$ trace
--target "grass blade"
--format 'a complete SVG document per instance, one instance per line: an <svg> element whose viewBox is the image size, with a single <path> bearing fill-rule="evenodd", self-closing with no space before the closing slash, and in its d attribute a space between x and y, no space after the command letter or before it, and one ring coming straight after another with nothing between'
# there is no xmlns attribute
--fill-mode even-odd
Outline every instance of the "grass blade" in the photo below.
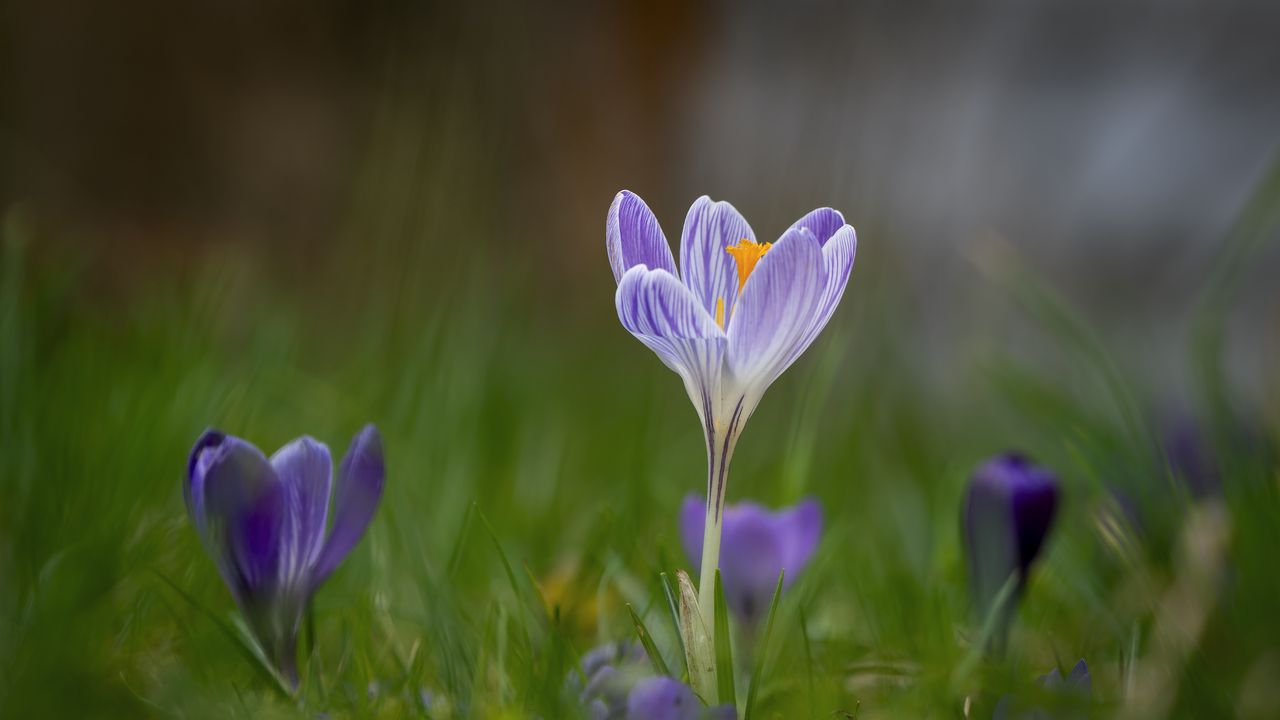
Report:
<svg viewBox="0 0 1280 720"><path fill-rule="evenodd" d="M211 620L232 642L259 672L268 680L268 684L287 698L292 699L293 695L286 682L275 670L256 641L252 639L247 627L239 623L229 624L203 605L197 599L166 576L158 571L153 570L154 574L194 608Z"/></svg>
<svg viewBox="0 0 1280 720"><path fill-rule="evenodd" d="M662 656L658 651L648 630L643 621L635 611L632 605L628 603L626 606L633 622L638 636L656 672L661 675L669 676L670 672Z"/></svg>
<svg viewBox="0 0 1280 720"><path fill-rule="evenodd" d="M684 644L684 639L680 629L679 611L675 595L671 587L669 576L665 573L659 574L663 591L667 604L676 638L679 645L679 655L683 669L684 677L688 678L688 664Z"/></svg>
<svg viewBox="0 0 1280 720"><path fill-rule="evenodd" d="M715 577L714 599L715 647L715 659L720 703L725 704L736 705L736 696L734 680L732 649L729 631L728 611L719 570L717 569Z"/></svg>
<svg viewBox="0 0 1280 720"><path fill-rule="evenodd" d="M756 655L744 711L744 720L750 720L759 685L763 678L765 661L767 656L769 643L774 624L775 616L783 585L785 570L780 573L770 605L764 630L759 643L755 649Z"/></svg>

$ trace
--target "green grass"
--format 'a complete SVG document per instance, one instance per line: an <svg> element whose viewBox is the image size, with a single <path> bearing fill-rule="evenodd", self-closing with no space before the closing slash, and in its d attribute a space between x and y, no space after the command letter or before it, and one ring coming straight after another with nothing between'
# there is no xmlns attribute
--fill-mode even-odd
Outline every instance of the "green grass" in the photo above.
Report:
<svg viewBox="0 0 1280 720"><path fill-rule="evenodd" d="M576 717L572 696L561 692L579 654L602 641L636 637L632 606L671 668L684 666L661 574L687 565L676 536L676 511L684 494L702 491L704 454L696 418L677 379L617 325L602 237L596 274L570 303L555 297L527 257L513 263L481 243L493 226L457 227L456 244L422 244L451 228L428 217L405 236L390 223L317 259L204 254L173 270L140 271L126 293L103 294L91 283L96 259L60 250L14 212L4 235L0 315L0 711L5 717L398 717L419 714L423 689L440 698L431 717ZM1275 188L1264 186L1207 287L1193 347L1207 435L1221 445L1227 476L1221 502L1195 505L1170 482L1150 409L1162 400L1141 383L1142 367L1123 367L1067 303L1023 270L998 262L981 291L1032 332L1050 364L1005 350L996 331L976 335L940 378L915 331L920 319L884 241L870 227L843 306L819 341L770 391L741 439L728 497L782 505L810 493L821 499L828 522L818 557L779 602L765 663L740 663L737 686L745 691L754 664L768 670L751 690L756 718L959 717L967 701L984 718L1002 694L1036 697L1035 677L1084 657L1093 671L1095 713L1196 717L1280 713L1272 681L1280 664L1279 497L1272 428L1253 426L1254 441L1242 449L1217 357L1232 284L1245 282L1246 260L1275 229ZM383 431L388 471L384 501L365 540L315 597L302 696L290 700L248 659L230 631L233 603L186 517L180 491L187 450L209 424L253 440L268 451L305 432L339 449L368 420ZM984 457L1007 448L1023 449L1064 477L1065 505L1001 661L976 652L981 628L969 611L958 519L966 474ZM1107 490L1122 487L1153 513L1139 532L1130 526Z"/></svg>

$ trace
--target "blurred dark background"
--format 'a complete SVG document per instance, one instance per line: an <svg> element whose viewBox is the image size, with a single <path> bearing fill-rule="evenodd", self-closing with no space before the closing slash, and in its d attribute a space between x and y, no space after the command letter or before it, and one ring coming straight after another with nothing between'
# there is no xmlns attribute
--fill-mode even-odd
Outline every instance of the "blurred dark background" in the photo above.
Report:
<svg viewBox="0 0 1280 720"><path fill-rule="evenodd" d="M3 194L42 222L44 242L70 245L109 293L227 247L269 267L264 282L304 274L341 242L399 244L453 263L477 256L508 271L551 274L556 282L530 283L543 300L572 304L584 287L604 286L601 221L612 194L625 186L649 199L673 239L689 202L703 192L735 203L767 237L813 205L841 208L862 233L862 252L895 269L921 304L919 321L945 344L956 303L984 246L1010 246L1134 347L1175 347L1188 296L1279 144L1280 10L1274 3L995 2L976 5L808 2L697 3L673 2L564 3L276 2L175 3L130 0L118 3L10 2L4 24ZM1275 351L1247 341L1231 354L1235 374L1254 376ZM1275 336L1275 307L1255 290L1240 322Z"/></svg>

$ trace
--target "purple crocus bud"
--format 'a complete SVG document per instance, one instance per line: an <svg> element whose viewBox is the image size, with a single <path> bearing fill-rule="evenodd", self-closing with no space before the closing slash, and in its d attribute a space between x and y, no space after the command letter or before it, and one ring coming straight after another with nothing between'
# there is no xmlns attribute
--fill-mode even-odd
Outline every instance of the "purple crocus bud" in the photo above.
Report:
<svg viewBox="0 0 1280 720"><path fill-rule="evenodd" d="M1091 675L1086 662L1082 657L1064 679L1057 667L1053 669L1048 673L1040 677L1039 681L1044 687L1052 689L1061 689L1081 693L1086 695L1091 694Z"/></svg>
<svg viewBox="0 0 1280 720"><path fill-rule="evenodd" d="M1004 584L1015 574L1019 595L1025 585L1028 571L1039 552L1053 522L1058 499L1058 481L1051 472L1033 464L1021 455L1011 453L991 459L977 470L970 481L964 510L964 537L967 547L975 606L981 617L986 617ZM1005 606L1010 618L1013 603ZM996 640L1002 646L1002 636Z"/></svg>
<svg viewBox="0 0 1280 720"><path fill-rule="evenodd" d="M587 710L587 715L594 720L622 720L626 711L626 701L628 694L637 681L653 673L646 654L641 644L628 641L606 643L596 647L584 654L580 661L581 674L572 671L568 679L569 689L577 695L579 703Z"/></svg>
<svg viewBox="0 0 1280 720"><path fill-rule="evenodd" d="M816 499L807 499L792 507L772 512L755 503L745 502L727 507L724 512L722 550L719 563L727 606L745 625L752 626L767 612L781 571L785 569L784 587L791 585L808 563L818 544L822 527L822 510ZM694 566L700 569L705 518L705 502L693 495L686 497L681 509L680 524L682 543Z"/></svg>
<svg viewBox="0 0 1280 720"><path fill-rule="evenodd" d="M732 706L725 705L707 709L688 686L672 678L664 676L654 676L645 679L636 684L628 696L626 720L733 720L737 715Z"/></svg>
<svg viewBox="0 0 1280 720"><path fill-rule="evenodd" d="M1183 417L1169 424L1163 435L1166 459L1173 474L1184 483L1192 498L1201 499L1221 491L1221 480L1219 460L1210 439L1194 419Z"/></svg>
<svg viewBox="0 0 1280 720"><path fill-rule="evenodd" d="M1091 677L1085 660L1081 659L1073 668L1065 679L1057 668L1038 678L1038 683L1047 690L1058 696L1059 702L1052 708L1039 707L1040 703L1018 704L1016 698L1005 696L998 701L993 713L993 720L1041 720L1086 718L1087 714L1079 711L1091 700Z"/></svg>
<svg viewBox="0 0 1280 720"><path fill-rule="evenodd" d="M188 511L207 551L214 559L246 621L270 661L291 686L297 687L296 643L302 617L312 594L353 548L369 525L381 495L384 477L381 442L377 430L371 424L357 434L341 464L335 488L330 453L325 445L305 436L285 445L269 459L250 442L211 429L202 434L191 451L184 494ZM332 524L328 520L331 493L334 497Z"/></svg>

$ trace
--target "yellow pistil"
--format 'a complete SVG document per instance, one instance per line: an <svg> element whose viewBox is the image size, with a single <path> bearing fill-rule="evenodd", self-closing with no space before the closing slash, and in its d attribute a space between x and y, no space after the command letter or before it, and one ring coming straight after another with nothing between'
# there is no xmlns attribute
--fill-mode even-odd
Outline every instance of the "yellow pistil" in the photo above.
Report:
<svg viewBox="0 0 1280 720"><path fill-rule="evenodd" d="M723 298L717 298L717 301L715 315L715 320L718 326L723 330L725 326L725 303Z"/></svg>
<svg viewBox="0 0 1280 720"><path fill-rule="evenodd" d="M757 243L744 238L735 246L729 246L724 249L736 260L739 279L739 293L741 293L744 286L759 261L771 247L773 243Z"/></svg>

